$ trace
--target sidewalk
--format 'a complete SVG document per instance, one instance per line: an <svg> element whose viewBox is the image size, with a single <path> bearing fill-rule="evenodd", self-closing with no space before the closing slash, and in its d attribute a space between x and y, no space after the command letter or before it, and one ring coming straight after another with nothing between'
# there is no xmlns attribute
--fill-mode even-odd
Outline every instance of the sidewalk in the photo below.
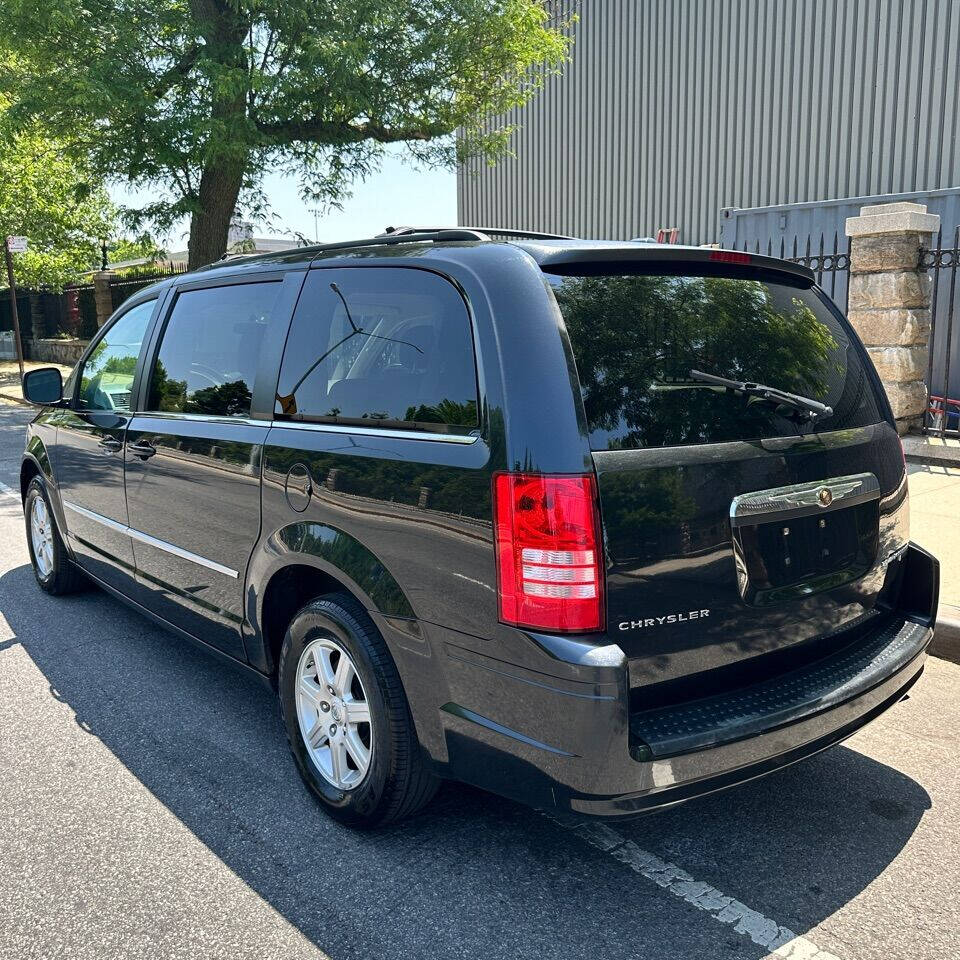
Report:
<svg viewBox="0 0 960 960"><path fill-rule="evenodd" d="M911 538L939 558L941 566L940 603L960 608L960 468L926 464L909 464L910 518Z"/></svg>
<svg viewBox="0 0 960 960"><path fill-rule="evenodd" d="M12 402L23 403L19 369L16 360L6 360L0 360L0 403L8 403ZM68 366L30 360L24 360L24 370L27 371L38 368L54 366L59 368L65 380L72 368Z"/></svg>
<svg viewBox="0 0 960 960"><path fill-rule="evenodd" d="M932 652L960 663L960 468L933 464L912 464L908 465L910 497L910 538L939 558L941 575L939 624Z"/></svg>

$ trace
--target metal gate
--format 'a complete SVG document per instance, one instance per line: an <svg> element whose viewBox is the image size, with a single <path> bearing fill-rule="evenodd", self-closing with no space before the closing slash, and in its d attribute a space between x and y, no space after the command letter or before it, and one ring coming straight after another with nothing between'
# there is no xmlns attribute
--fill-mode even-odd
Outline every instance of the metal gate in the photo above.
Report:
<svg viewBox="0 0 960 960"><path fill-rule="evenodd" d="M930 269L932 276L930 345L927 376L928 394L928 408L924 423L924 432L942 437L960 435L960 324L955 318L958 297L957 288L957 276L960 263L960 225L948 237L948 244L952 238L952 246L943 247L943 230L938 233L934 247L921 251L920 266Z"/></svg>

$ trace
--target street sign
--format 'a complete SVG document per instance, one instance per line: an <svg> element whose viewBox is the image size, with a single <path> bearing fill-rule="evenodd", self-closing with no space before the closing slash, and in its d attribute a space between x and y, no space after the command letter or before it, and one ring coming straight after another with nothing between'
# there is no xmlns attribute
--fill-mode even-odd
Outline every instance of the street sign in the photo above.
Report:
<svg viewBox="0 0 960 960"><path fill-rule="evenodd" d="M9 236L6 238L7 244L7 249L12 253L26 252L28 249L28 238L23 236Z"/></svg>

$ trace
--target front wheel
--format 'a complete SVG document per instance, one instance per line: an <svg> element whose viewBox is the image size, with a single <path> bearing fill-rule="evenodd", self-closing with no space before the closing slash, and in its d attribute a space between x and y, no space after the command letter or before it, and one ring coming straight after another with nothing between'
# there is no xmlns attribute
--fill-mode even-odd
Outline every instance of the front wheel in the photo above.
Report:
<svg viewBox="0 0 960 960"><path fill-rule="evenodd" d="M288 629L281 652L278 677L281 709L291 750L304 781L331 816L353 827L372 828L407 817L427 803L436 791L437 779L426 769L400 678L386 645L364 609L348 594L332 594L309 603L296 614Z"/></svg>
<svg viewBox="0 0 960 960"><path fill-rule="evenodd" d="M56 525L47 491L39 477L35 477L28 486L24 502L24 511L28 548L33 571L38 584L46 592L55 595L70 594L86 585L82 574L70 561Z"/></svg>

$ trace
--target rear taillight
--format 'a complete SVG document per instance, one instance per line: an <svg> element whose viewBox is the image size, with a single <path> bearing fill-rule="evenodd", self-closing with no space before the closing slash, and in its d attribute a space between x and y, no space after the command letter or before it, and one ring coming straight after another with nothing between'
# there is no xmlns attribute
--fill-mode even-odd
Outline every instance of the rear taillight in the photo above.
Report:
<svg viewBox="0 0 960 960"><path fill-rule="evenodd" d="M594 475L572 476L551 476L516 473L501 473L494 476L494 514L500 620L508 624L554 632L581 632L601 630L604 622L601 549Z"/></svg>

